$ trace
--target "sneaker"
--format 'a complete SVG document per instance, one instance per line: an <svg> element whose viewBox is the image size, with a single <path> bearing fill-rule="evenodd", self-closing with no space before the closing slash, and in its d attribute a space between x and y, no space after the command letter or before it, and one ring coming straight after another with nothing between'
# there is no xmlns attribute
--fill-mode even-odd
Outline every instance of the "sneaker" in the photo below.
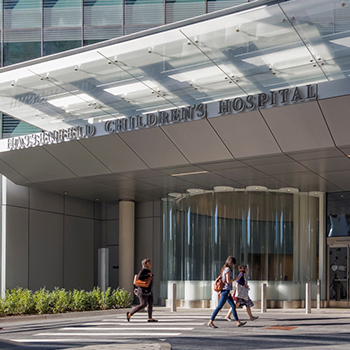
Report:
<svg viewBox="0 0 350 350"><path fill-rule="evenodd" d="M253 316L249 319L252 321L253 321L259 318L259 316Z"/></svg>
<svg viewBox="0 0 350 350"><path fill-rule="evenodd" d="M209 327L214 328L218 328L218 327L214 325L213 321L209 321L208 324Z"/></svg>
<svg viewBox="0 0 350 350"><path fill-rule="evenodd" d="M232 322L232 319L230 317L226 316L225 319L230 322Z"/></svg>
<svg viewBox="0 0 350 350"><path fill-rule="evenodd" d="M246 323L247 322L243 321L241 322L236 326L239 327L244 326Z"/></svg>

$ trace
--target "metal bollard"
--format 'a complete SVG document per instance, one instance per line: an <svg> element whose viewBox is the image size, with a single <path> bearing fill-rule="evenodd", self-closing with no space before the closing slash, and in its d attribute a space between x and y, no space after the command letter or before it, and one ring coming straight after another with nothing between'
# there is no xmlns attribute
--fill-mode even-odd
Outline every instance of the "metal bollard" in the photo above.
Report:
<svg viewBox="0 0 350 350"><path fill-rule="evenodd" d="M319 278L317 281L317 309L321 309L321 281Z"/></svg>
<svg viewBox="0 0 350 350"><path fill-rule="evenodd" d="M311 312L311 283L306 283L306 287L305 300L306 314L310 314Z"/></svg>
<svg viewBox="0 0 350 350"><path fill-rule="evenodd" d="M176 283L172 283L171 286L171 312L176 312L177 310L177 294Z"/></svg>
<svg viewBox="0 0 350 350"><path fill-rule="evenodd" d="M266 283L262 283L261 286L261 313L266 313L267 310L266 306L267 302L266 301L266 293L267 285Z"/></svg>

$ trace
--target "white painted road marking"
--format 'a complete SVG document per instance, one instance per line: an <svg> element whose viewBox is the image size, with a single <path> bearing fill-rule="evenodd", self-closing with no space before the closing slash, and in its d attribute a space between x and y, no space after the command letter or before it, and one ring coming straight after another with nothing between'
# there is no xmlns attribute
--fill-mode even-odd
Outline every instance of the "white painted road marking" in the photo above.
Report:
<svg viewBox="0 0 350 350"><path fill-rule="evenodd" d="M87 336L102 336L100 335L107 336L125 336L129 337L134 336L144 336L142 337L148 336L152 337L159 336L177 336L181 334L182 333L151 333L141 332L139 333L135 332L125 333L127 332L118 333L104 332L106 333L101 332L95 333L88 332L90 333L72 333L64 332L66 333L55 332L51 332L53 333L47 332L49 333L40 333L33 335L36 336L82 336L80 335Z"/></svg>
<svg viewBox="0 0 350 350"><path fill-rule="evenodd" d="M81 330L85 331L90 330L119 330L124 329L131 330L134 328L131 326L126 327L128 328L112 327L71 327L61 328L61 330ZM135 330L160 330L158 331L165 330L192 330L195 328L185 327L136 327Z"/></svg>

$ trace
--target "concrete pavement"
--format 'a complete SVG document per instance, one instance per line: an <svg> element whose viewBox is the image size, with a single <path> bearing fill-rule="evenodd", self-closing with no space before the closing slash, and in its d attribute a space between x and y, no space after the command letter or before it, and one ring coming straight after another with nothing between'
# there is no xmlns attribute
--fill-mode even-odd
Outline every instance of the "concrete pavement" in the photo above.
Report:
<svg viewBox="0 0 350 350"><path fill-rule="evenodd" d="M310 350L331 350L350 349L350 309L312 309L312 314L306 314L304 309L268 309L266 313L261 314L260 309L253 309L253 313L260 318L255 321L250 321L244 309L238 309L239 318L248 322L245 327L236 327L234 322L228 322L224 319L227 309L222 310L215 321L218 329L210 329L206 323L209 319L213 309L187 309L179 308L177 312L171 313L168 308L160 307L155 307L153 316L161 321L153 326L165 327L166 323L165 319L173 314L185 319L192 317L200 322L192 330L185 332L176 337L165 337L161 340L156 336L152 339L137 339L136 336L103 343L103 337L97 338L96 343L88 345L84 344L61 345L53 348L54 345L22 344L20 334L32 328L44 327L48 329L60 327L67 323L76 324L101 320L106 317L115 316L124 321L125 309L49 315L20 316L0 318L0 326L4 327L0 332L0 349L60 349L71 350L75 349L92 350L195 350L203 350L216 348L255 349L293 350L300 348ZM147 314L140 314L140 320L143 325L143 317L147 320ZM9 341L17 336L19 342Z"/></svg>

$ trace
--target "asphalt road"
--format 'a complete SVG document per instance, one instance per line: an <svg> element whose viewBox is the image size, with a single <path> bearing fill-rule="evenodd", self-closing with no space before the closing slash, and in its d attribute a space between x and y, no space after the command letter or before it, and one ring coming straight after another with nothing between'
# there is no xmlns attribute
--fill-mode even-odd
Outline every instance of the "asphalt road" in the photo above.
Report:
<svg viewBox="0 0 350 350"><path fill-rule="evenodd" d="M286 350L297 349L317 350L350 349L350 311L346 309L330 309L312 310L312 313L307 315L304 310L270 310L262 315L259 310L253 310L259 319L251 322L243 309L238 311L240 318L247 321L246 327L237 327L234 322L229 322L224 319L227 310L220 312L215 322L217 329L211 329L206 325L213 310L207 309L181 309L174 313L165 308L155 308L154 317L159 319L159 323L147 323L147 313L140 313L133 316L129 324L125 317L126 310L105 311L90 313L55 315L44 317L17 317L0 319L0 323L3 328L0 332L0 349L69 349L85 347L96 350L105 346L118 345L120 349L129 349L130 343L139 340L143 342L136 348L145 349L151 349L153 341L169 343L174 350L251 349L282 349Z"/></svg>

